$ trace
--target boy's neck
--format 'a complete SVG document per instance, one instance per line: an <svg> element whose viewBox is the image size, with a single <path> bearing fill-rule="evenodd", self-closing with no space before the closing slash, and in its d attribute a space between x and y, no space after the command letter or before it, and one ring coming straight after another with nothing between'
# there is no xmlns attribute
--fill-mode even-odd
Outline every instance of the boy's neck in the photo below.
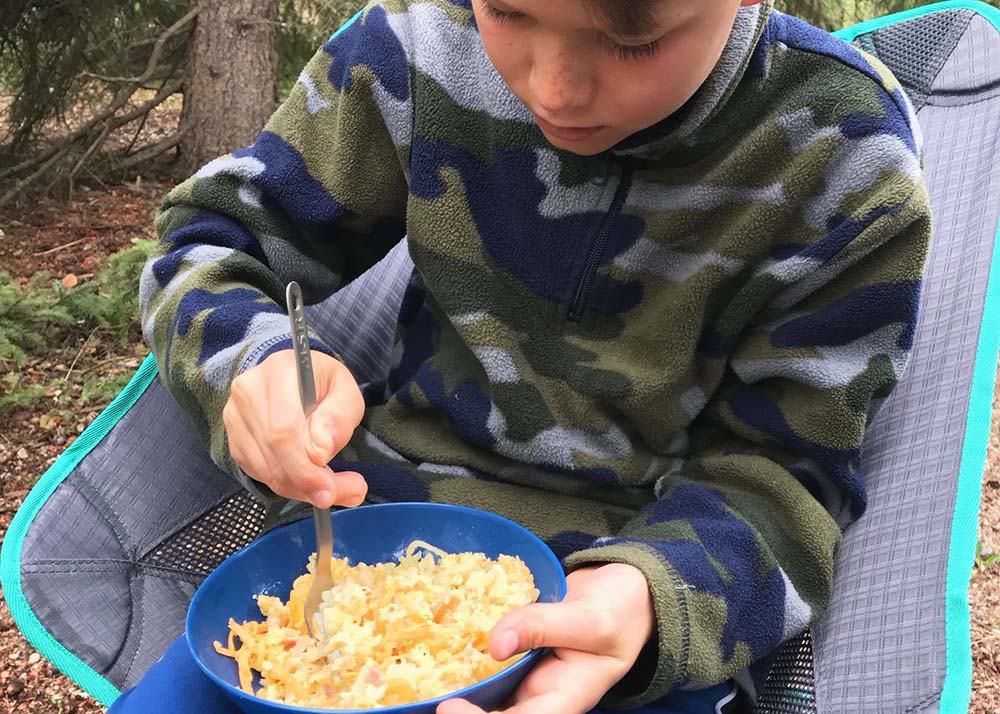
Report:
<svg viewBox="0 0 1000 714"><path fill-rule="evenodd" d="M718 63L705 82L690 100L676 112L650 127L627 138L613 149L616 154L649 158L663 155L684 142L722 109L748 69L762 36L773 7L773 0L767 0L761 3L740 8L728 42Z"/></svg>

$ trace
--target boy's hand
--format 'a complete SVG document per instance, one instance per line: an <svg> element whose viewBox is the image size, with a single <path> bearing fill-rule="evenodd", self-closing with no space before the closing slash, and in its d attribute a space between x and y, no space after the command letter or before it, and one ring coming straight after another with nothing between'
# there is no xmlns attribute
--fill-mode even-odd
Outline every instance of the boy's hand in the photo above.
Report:
<svg viewBox="0 0 1000 714"><path fill-rule="evenodd" d="M317 407L308 420L304 416L299 393L294 351L283 349L233 380L229 399L222 413L232 458L252 478L265 484L278 495L311 503L318 507L359 505L367 494L367 484L358 472L334 473L327 464L347 443L364 414L364 402L357 383L345 365L326 354L316 351L311 352L317 400Z"/></svg>
<svg viewBox="0 0 1000 714"><path fill-rule="evenodd" d="M527 676L515 694L506 714L584 714L591 711L610 688L630 670L653 632L655 619L651 596L644 576L638 569L628 565L610 564L577 570L567 577L567 597L560 603L527 605L508 614L497 623L489 638L490 653L496 660L503 660L516 653L542 647L554 648ZM484 714L480 708L464 700L454 699L440 703L436 714Z"/></svg>

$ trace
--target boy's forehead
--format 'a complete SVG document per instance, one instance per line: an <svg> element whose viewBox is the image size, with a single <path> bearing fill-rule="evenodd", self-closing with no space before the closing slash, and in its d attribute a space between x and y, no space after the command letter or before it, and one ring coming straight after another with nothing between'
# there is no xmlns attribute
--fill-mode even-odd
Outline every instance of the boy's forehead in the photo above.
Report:
<svg viewBox="0 0 1000 714"><path fill-rule="evenodd" d="M569 27L594 29L624 37L643 37L670 23L672 18L682 16L693 6L707 0L547 0L541 3L536 0L481 0L504 11L514 11L547 23Z"/></svg>

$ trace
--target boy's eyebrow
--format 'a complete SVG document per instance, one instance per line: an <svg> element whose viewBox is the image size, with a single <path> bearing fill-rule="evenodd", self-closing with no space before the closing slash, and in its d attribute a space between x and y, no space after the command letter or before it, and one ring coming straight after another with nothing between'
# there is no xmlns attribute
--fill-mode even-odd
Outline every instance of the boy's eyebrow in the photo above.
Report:
<svg viewBox="0 0 1000 714"><path fill-rule="evenodd" d="M645 38L654 33L660 26L657 10L664 0L584 0L588 10L592 16L606 26L612 34L622 38Z"/></svg>

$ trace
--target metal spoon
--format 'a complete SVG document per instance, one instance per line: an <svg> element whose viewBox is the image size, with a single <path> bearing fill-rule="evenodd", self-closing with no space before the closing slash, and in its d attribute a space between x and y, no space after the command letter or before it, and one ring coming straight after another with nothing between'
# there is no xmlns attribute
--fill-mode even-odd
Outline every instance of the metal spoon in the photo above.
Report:
<svg viewBox="0 0 1000 714"><path fill-rule="evenodd" d="M334 584L331 572L333 533L330 509L314 507L313 512L317 546L315 576L304 604L304 616L306 625L313 638L325 635L319 615L319 609L323 593L332 588ZM307 419L315 409L317 400L310 351L308 331L304 310L304 301L301 289L297 282L292 281L287 285L286 298L295 353L299 390L304 414Z"/></svg>

